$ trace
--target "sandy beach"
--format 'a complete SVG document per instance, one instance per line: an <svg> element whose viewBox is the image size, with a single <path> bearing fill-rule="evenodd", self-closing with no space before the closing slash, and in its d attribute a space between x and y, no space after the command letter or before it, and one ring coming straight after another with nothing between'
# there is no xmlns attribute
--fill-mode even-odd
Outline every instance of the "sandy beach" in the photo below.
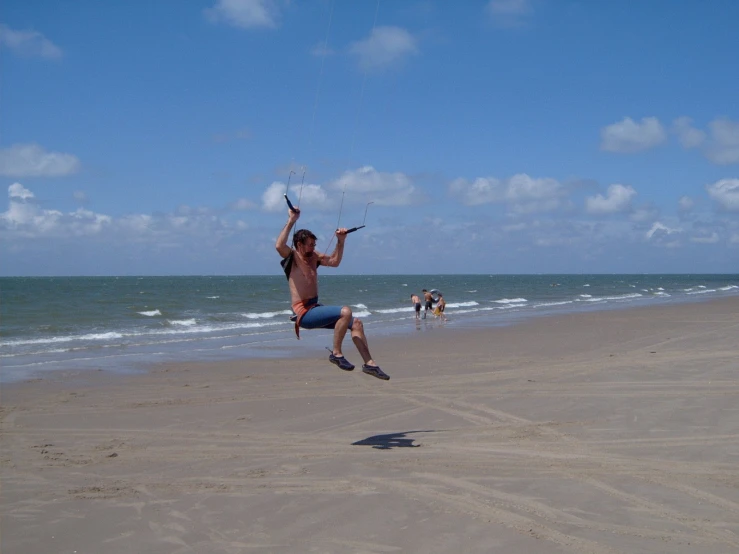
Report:
<svg viewBox="0 0 739 554"><path fill-rule="evenodd" d="M2 553L396 553L730 553L739 551L739 296L717 301L553 316L502 328L459 330L450 324L400 339L369 340L375 357L392 379L386 382L331 366L324 356L158 366L147 374L122 376L101 372L80 372L6 385L2 388L1 549ZM348 340L344 352L355 364L361 360Z"/></svg>

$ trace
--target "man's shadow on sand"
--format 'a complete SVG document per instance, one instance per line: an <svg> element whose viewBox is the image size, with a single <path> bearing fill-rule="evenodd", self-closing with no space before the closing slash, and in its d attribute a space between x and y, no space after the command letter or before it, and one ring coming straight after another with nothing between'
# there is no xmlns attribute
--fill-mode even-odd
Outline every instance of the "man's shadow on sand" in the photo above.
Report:
<svg viewBox="0 0 739 554"><path fill-rule="evenodd" d="M432 433L432 430L419 430L415 431L411 431L371 436L365 439L352 443L352 445L367 446L378 449L385 449L409 447L418 447L422 445L418 444L413 444L414 438L405 438L407 435L415 433Z"/></svg>

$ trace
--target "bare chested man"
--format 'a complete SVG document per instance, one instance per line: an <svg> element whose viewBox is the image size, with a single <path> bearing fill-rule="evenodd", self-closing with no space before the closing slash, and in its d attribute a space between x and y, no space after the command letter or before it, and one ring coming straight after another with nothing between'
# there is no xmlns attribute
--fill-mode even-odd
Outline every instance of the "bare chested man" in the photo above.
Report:
<svg viewBox="0 0 739 554"><path fill-rule="evenodd" d="M419 296L415 294L411 294L411 303L413 304L415 312L415 317L416 319L420 319L420 315L421 305Z"/></svg>
<svg viewBox="0 0 739 554"><path fill-rule="evenodd" d="M433 306L434 300L433 296L427 289L423 289L422 291L424 295L424 310L423 319L426 319L427 314L429 310L433 310Z"/></svg>
<svg viewBox="0 0 739 554"><path fill-rule="evenodd" d="M356 367L346 359L342 352L342 346L345 335L350 329L352 340L364 361L362 368L364 373L385 380L390 379L375 362L371 356L361 320L352 316L352 309L348 306L323 306L318 303L318 282L317 269L319 265L337 268L342 260L345 240L348 233L346 228L336 229L337 244L333 253L328 255L315 251L316 239L314 234L305 229L297 231L293 237L293 248L289 247L287 243L290 232L300 216L300 209L288 209L288 221L278 236L275 247L278 253L283 258L282 262L289 284L293 312L296 316L296 333L299 339L299 328L310 329L322 328L334 329L333 350L329 357L329 361L344 370L351 371Z"/></svg>

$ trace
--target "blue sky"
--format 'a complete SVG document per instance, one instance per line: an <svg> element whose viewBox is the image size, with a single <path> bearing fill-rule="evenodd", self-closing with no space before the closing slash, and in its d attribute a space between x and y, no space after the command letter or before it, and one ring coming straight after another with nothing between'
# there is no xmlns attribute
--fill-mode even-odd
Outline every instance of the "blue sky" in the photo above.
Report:
<svg viewBox="0 0 739 554"><path fill-rule="evenodd" d="M299 226L314 230L320 248L333 248L332 229L365 223L367 227L349 236L340 274L427 273L739 273L739 1L653 0L648 2L551 0L495 0L474 2L362 0L206 0L131 2L5 0L0 15L0 189L6 193L0 208L0 275L280 274L274 240L286 220L285 190L303 210Z"/></svg>

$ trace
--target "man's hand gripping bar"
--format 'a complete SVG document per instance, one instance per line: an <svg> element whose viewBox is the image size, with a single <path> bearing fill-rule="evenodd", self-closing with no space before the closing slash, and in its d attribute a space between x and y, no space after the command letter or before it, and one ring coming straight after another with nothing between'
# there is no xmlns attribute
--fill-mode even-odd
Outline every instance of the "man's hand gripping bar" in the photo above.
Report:
<svg viewBox="0 0 739 554"><path fill-rule="evenodd" d="M295 208L288 197L287 194L284 194L284 197L290 210L295 213L296 213L300 210L296 208Z"/></svg>

